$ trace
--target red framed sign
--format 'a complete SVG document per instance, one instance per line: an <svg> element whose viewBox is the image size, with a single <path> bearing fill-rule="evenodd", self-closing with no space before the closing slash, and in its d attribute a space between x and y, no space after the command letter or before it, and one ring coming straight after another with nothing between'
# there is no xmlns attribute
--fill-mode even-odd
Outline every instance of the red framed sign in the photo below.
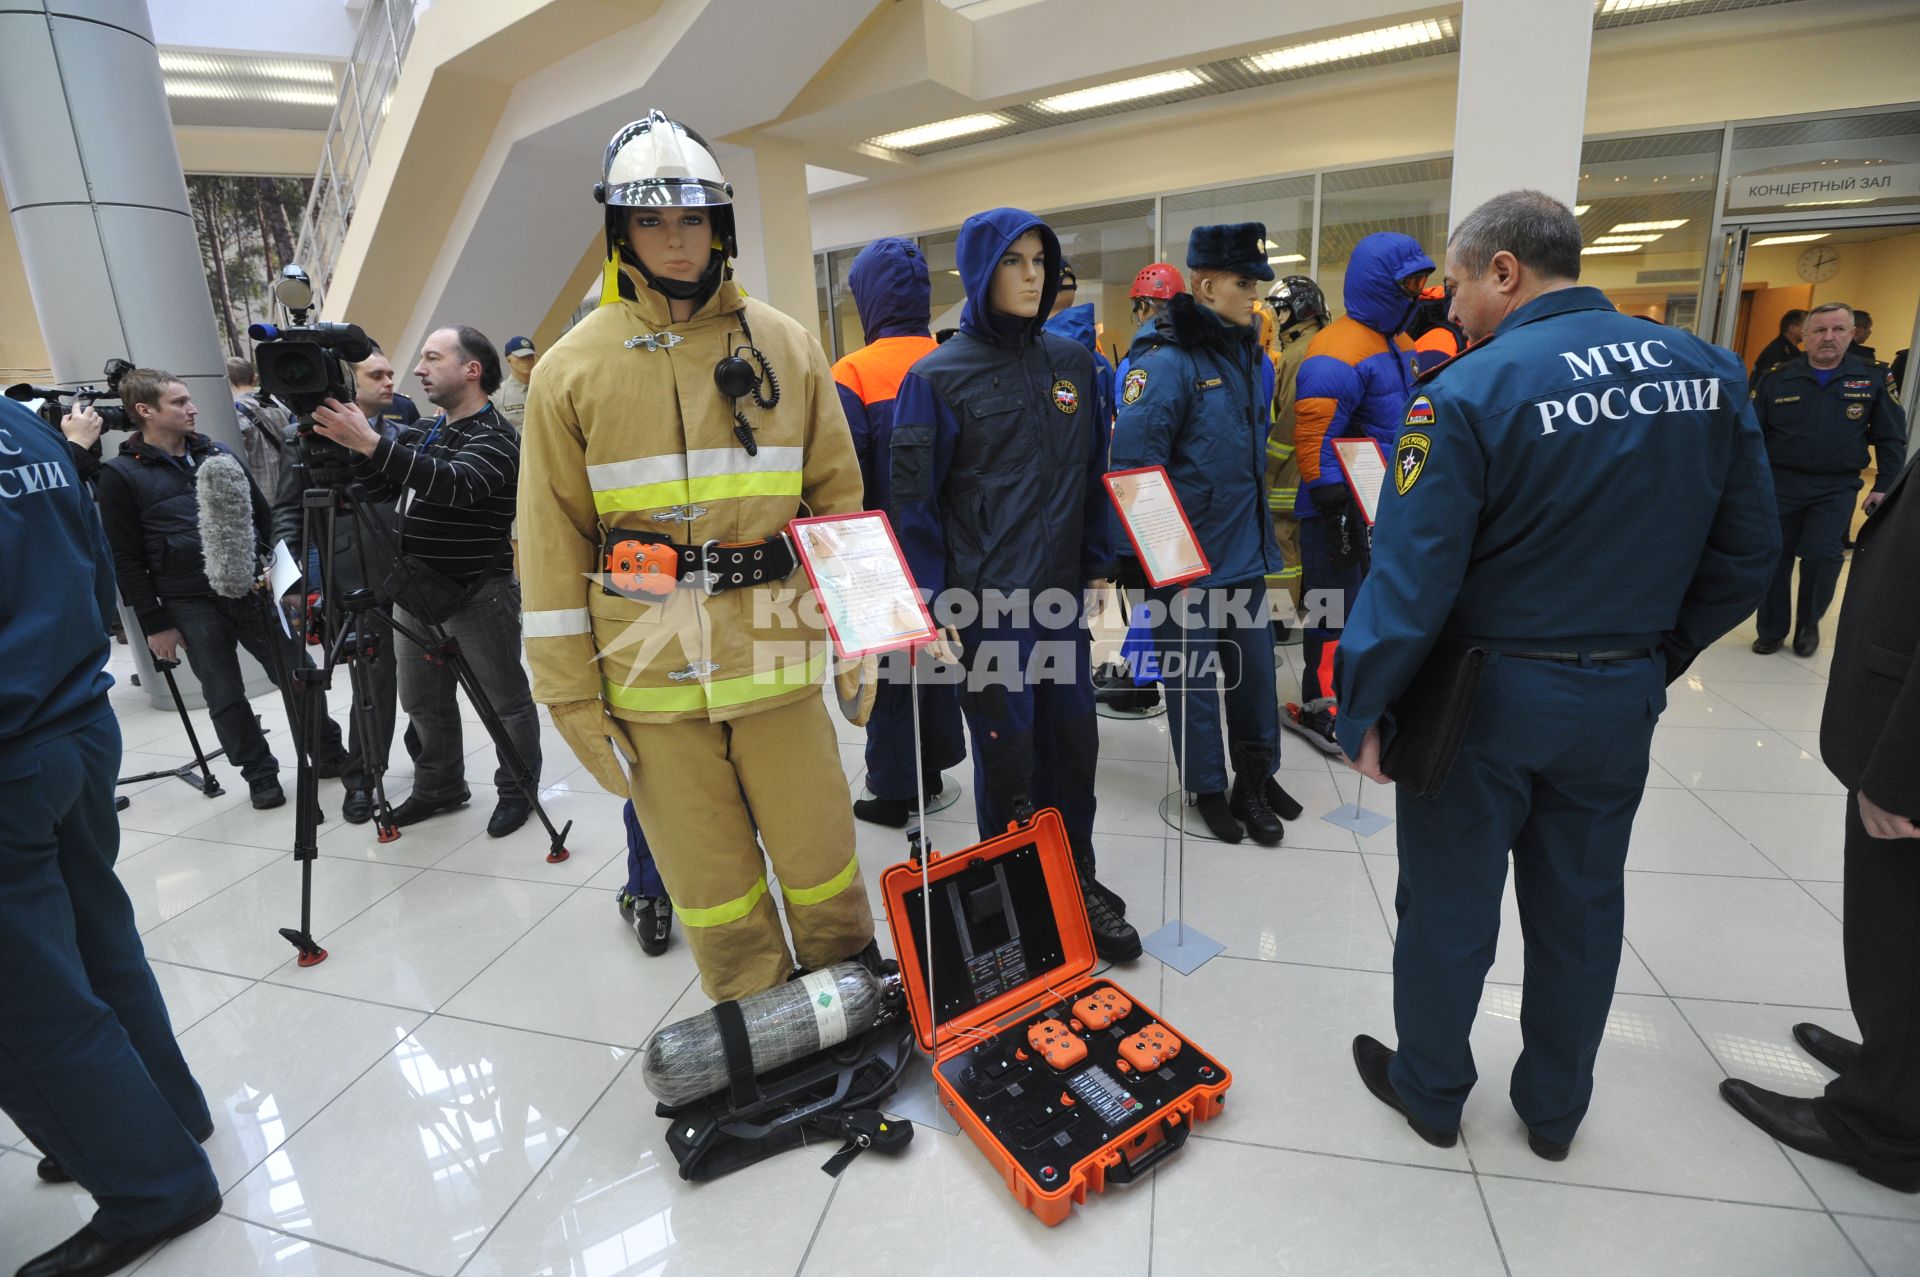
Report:
<svg viewBox="0 0 1920 1277"><path fill-rule="evenodd" d="M864 511L850 514L807 517L793 520L788 527L794 550L815 590L838 656L848 659L932 642L935 628L884 512Z"/></svg>
<svg viewBox="0 0 1920 1277"><path fill-rule="evenodd" d="M1350 492L1369 528L1374 524L1387 471L1385 454L1376 440L1370 437L1334 439L1333 443Z"/></svg>
<svg viewBox="0 0 1920 1277"><path fill-rule="evenodd" d="M1149 582L1156 587L1184 584L1212 571L1163 465L1108 472L1102 479Z"/></svg>

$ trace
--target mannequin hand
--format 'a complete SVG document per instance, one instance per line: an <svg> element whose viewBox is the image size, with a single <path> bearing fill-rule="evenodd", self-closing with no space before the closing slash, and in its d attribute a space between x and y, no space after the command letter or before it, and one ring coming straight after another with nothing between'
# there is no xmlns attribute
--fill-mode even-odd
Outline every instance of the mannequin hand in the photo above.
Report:
<svg viewBox="0 0 1920 1277"><path fill-rule="evenodd" d="M1876 491L1869 494L1865 499L1862 506L1863 513L1870 515L1884 502L1886 494L1881 491Z"/></svg>
<svg viewBox="0 0 1920 1277"><path fill-rule="evenodd" d="M958 632L952 626L943 626L938 629L936 638L925 647L925 652L938 662L945 664L958 664L961 658L961 645Z"/></svg>
<svg viewBox="0 0 1920 1277"><path fill-rule="evenodd" d="M1350 769L1379 784L1391 783L1391 779L1381 769L1381 734L1377 725L1368 729L1363 740L1358 758L1346 760L1346 764Z"/></svg>
<svg viewBox="0 0 1920 1277"><path fill-rule="evenodd" d="M1889 840L1920 838L1920 825L1913 820L1882 808L1872 800L1861 790L1855 795L1863 825L1870 838Z"/></svg>
<svg viewBox="0 0 1920 1277"><path fill-rule="evenodd" d="M1109 598L1108 582L1104 580L1093 580L1086 583L1083 599L1084 618L1089 628L1096 624L1106 612Z"/></svg>
<svg viewBox="0 0 1920 1277"><path fill-rule="evenodd" d="M606 792L625 798L631 795L630 768L637 764L637 758L622 726L608 714L602 701L596 698L549 705L550 717L574 754Z"/></svg>

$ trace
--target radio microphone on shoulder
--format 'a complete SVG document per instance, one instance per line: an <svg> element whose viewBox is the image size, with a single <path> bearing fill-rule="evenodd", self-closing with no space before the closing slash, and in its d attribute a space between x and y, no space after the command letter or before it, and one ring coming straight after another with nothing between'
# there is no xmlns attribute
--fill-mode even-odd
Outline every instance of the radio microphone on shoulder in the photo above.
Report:
<svg viewBox="0 0 1920 1277"><path fill-rule="evenodd" d="M259 575L250 481L240 461L227 453L214 454L200 468L196 482L199 528L206 576L214 592L222 597L241 598L255 586Z"/></svg>

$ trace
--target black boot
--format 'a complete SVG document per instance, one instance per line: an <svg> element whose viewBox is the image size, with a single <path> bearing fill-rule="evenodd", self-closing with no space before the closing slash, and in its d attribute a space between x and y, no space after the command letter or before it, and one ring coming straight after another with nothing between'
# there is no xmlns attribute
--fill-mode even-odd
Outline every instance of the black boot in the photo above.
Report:
<svg viewBox="0 0 1920 1277"><path fill-rule="evenodd" d="M1265 846L1277 846L1285 836L1280 817L1270 804L1267 789L1270 778L1271 755L1268 750L1257 746L1241 746L1233 749L1235 777L1231 793L1231 811L1244 825L1255 841Z"/></svg>
<svg viewBox="0 0 1920 1277"><path fill-rule="evenodd" d="M1283 821L1294 821L1300 819L1304 811L1303 806L1282 787L1273 776L1269 775L1266 780L1264 788L1268 804Z"/></svg>
<svg viewBox="0 0 1920 1277"><path fill-rule="evenodd" d="M1202 818L1212 836L1222 842L1237 843L1241 841L1245 832L1231 810L1225 793L1203 793L1195 796L1193 806Z"/></svg>
<svg viewBox="0 0 1920 1277"><path fill-rule="evenodd" d="M1097 956L1109 963L1129 962L1141 956L1142 948L1138 932L1115 906L1117 899L1089 875L1082 875L1081 884Z"/></svg>

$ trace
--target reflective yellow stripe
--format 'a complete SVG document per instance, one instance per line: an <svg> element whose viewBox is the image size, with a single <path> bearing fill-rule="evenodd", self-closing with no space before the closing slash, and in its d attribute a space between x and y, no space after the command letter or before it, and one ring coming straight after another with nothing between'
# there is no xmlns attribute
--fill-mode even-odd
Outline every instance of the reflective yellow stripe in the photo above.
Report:
<svg viewBox="0 0 1920 1277"><path fill-rule="evenodd" d="M1292 565L1287 567L1277 574L1280 579L1287 579L1301 577L1304 573L1301 565Z"/></svg>
<svg viewBox="0 0 1920 1277"><path fill-rule="evenodd" d="M1296 449L1295 444L1275 442L1270 441L1267 446L1267 455L1272 459L1284 462L1294 456Z"/></svg>
<svg viewBox="0 0 1920 1277"><path fill-rule="evenodd" d="M594 492L595 509L602 514L624 511L633 511L688 504L688 483L684 479Z"/></svg>
<svg viewBox="0 0 1920 1277"><path fill-rule="evenodd" d="M756 496L800 496L802 491L802 472L797 470L696 477L687 483L688 501L701 502Z"/></svg>
<svg viewBox="0 0 1920 1277"><path fill-rule="evenodd" d="M825 882L812 888L794 889L782 883L782 892L790 902L797 905L816 905L840 893L852 882L858 871L857 855L850 858L843 870Z"/></svg>
<svg viewBox="0 0 1920 1277"><path fill-rule="evenodd" d="M613 706L638 712L679 712L733 706L780 694L818 682L825 669L825 652L820 652L803 663L787 662L773 669L702 683L656 687L621 686L603 679L603 697Z"/></svg>
<svg viewBox="0 0 1920 1277"><path fill-rule="evenodd" d="M711 927L723 925L745 917L767 893L767 881L763 874L747 893L733 900L708 908L688 908L676 901L673 905L674 912L687 927Z"/></svg>
<svg viewBox="0 0 1920 1277"><path fill-rule="evenodd" d="M1298 489L1270 490L1268 502L1271 511L1290 512L1296 509Z"/></svg>

